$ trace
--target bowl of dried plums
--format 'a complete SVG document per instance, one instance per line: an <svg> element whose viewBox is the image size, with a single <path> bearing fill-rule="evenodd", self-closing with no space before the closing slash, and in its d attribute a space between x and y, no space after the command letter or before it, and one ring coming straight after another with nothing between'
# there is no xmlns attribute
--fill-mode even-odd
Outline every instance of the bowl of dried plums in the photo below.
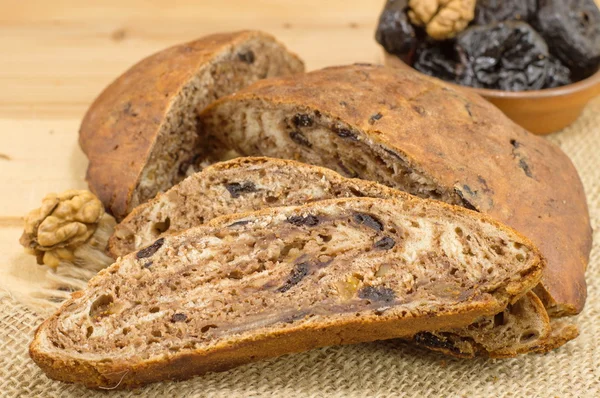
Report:
<svg viewBox="0 0 600 398"><path fill-rule="evenodd" d="M546 134L560 130L573 122L581 113L589 100L600 93L600 11L594 0L388 0L381 15L375 38L384 47L386 64L393 67L411 68L478 93L501 109L506 115L533 133Z"/></svg>

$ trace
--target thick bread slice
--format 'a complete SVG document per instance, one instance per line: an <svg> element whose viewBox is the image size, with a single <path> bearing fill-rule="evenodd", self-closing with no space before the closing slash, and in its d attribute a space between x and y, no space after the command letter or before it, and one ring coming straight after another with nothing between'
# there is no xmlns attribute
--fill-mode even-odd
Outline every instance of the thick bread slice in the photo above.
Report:
<svg viewBox="0 0 600 398"><path fill-rule="evenodd" d="M109 242L110 253L116 258L149 245L165 233L174 233L200 225L218 216L258 210L263 208L296 205L322 200L345 197L393 198L403 201L410 197L405 193L370 181L346 178L331 170L289 160L249 157L218 163L192 175L163 194L135 209L117 226ZM496 316L486 317L464 329L444 332L446 344L429 344L433 350L442 348L445 353L470 358L476 354L494 357L507 357L538 349L550 332L549 321L545 309L535 294L530 293ZM427 345L423 335L416 339L422 345ZM429 337L427 341L440 340L439 335Z"/></svg>
<svg viewBox="0 0 600 398"><path fill-rule="evenodd" d="M138 204L144 202L184 178L188 170L204 160L199 147L207 145L198 141L196 110L202 109L217 98L235 91L259 79L303 72L303 62L268 34L252 31L217 34L166 49L147 58L132 67L105 89L91 106L84 118L80 130L80 145L90 161L87 177L90 188L102 201L107 209L119 220ZM220 148L210 148L215 157Z"/></svg>
<svg viewBox="0 0 600 398"><path fill-rule="evenodd" d="M89 387L116 388L132 387L167 379L182 379L209 371L226 369L251 361L332 344L344 344L411 336L422 331L464 327L482 316L495 314L522 296L539 281L543 263L537 250L527 238L483 215L437 202L413 198L402 201L391 199L353 198L317 202L299 207L283 207L217 218L206 226L189 229L177 235L167 235L145 248L122 258L92 279L85 291L77 293L40 326L30 347L30 356L51 378L84 384Z"/></svg>
<svg viewBox="0 0 600 398"><path fill-rule="evenodd" d="M204 133L223 140L242 155L259 155L294 159L331 168L345 175L372 180L421 196L439 199L486 213L526 235L537 245L548 262L538 293L552 315L577 314L583 307L586 296L585 272L591 247L591 231L586 201L581 183L574 167L568 158L559 148L542 138L528 133L508 119L495 107L475 94L456 90L441 81L412 72L367 65L355 65L327 68L296 77L264 80L212 104L201 114Z"/></svg>

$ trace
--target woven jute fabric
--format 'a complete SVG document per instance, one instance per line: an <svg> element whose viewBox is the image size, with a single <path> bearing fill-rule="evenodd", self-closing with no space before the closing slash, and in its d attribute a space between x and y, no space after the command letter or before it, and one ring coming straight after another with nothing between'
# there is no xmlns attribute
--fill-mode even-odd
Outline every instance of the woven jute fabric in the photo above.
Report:
<svg viewBox="0 0 600 398"><path fill-rule="evenodd" d="M105 396L126 397L134 396L157 397L253 397L258 396L313 397L335 396L342 397L503 397L600 397L600 241L597 231L587 275L588 285L588 299L584 312L574 319L582 331L579 337L556 351L545 355L529 355L507 360L458 360L416 348L399 341L387 341L341 347L329 347L244 366L227 372L210 374L184 382L161 383L133 391L91 392L82 387L53 381L47 378L29 358L27 350L35 328L42 319L15 300L8 292L0 290L0 397L82 397ZM600 226L600 98L596 98L588 106L580 119L564 131L547 138L559 145L571 157L579 172L585 186L594 231Z"/></svg>

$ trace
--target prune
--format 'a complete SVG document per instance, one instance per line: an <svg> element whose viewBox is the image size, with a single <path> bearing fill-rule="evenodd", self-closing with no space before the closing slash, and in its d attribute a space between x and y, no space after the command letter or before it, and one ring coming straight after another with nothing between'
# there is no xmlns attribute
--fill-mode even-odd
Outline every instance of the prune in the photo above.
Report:
<svg viewBox="0 0 600 398"><path fill-rule="evenodd" d="M319 224L319 218L313 215L308 215L305 217L298 215L296 216L292 216L287 219L287 223L288 222L296 226L307 226L311 227L315 226Z"/></svg>
<svg viewBox="0 0 600 398"><path fill-rule="evenodd" d="M374 247L378 249L384 250L388 250L392 249L395 245L395 240L389 237L384 237L374 243Z"/></svg>
<svg viewBox="0 0 600 398"><path fill-rule="evenodd" d="M246 225L252 221L249 220L242 220L233 223L227 226L230 227L234 227Z"/></svg>
<svg viewBox="0 0 600 398"><path fill-rule="evenodd" d="M464 194L460 189L456 188L454 190L458 197L460 198L462 202L462 206L470 210L477 211L478 211L476 207L468 200L466 198Z"/></svg>
<svg viewBox="0 0 600 398"><path fill-rule="evenodd" d="M312 145L305 135L299 131L293 131L289 133L290 138L296 143L303 146L310 148L312 147Z"/></svg>
<svg viewBox="0 0 600 398"><path fill-rule="evenodd" d="M543 38L527 23L511 21L481 26L471 27L460 34L457 38L456 49L461 59L466 59L469 67L472 71L475 84L470 85L488 88L515 91L541 89L546 81L548 66L548 48Z"/></svg>
<svg viewBox="0 0 600 398"><path fill-rule="evenodd" d="M575 81L587 77L596 71L600 63L600 11L593 0L540 0L538 13L534 23L537 29L548 43L551 53L571 69Z"/></svg>
<svg viewBox="0 0 600 398"><path fill-rule="evenodd" d="M382 223L380 220L373 216L365 213L356 213L354 216L354 220L358 223L366 226L377 231L383 231L384 228Z"/></svg>
<svg viewBox="0 0 600 398"><path fill-rule="evenodd" d="M255 55L252 50L247 50L249 51L239 53L238 56L239 60L245 63L250 64L254 63L255 59Z"/></svg>
<svg viewBox="0 0 600 398"><path fill-rule="evenodd" d="M157 240L152 244L144 248L137 252L136 257L139 259L145 258L149 257L153 255L161 248L164 243L164 238L160 238Z"/></svg>
<svg viewBox="0 0 600 398"><path fill-rule="evenodd" d="M438 42L432 41L425 41L420 44L416 51L413 67L417 70L428 75L436 77L446 81L473 86L473 81L472 76L469 69L463 60L459 59L451 41Z"/></svg>
<svg viewBox="0 0 600 398"><path fill-rule="evenodd" d="M310 264L306 262L296 264L285 283L281 287L276 290L282 293L288 291L294 286L298 284L304 277L308 275L310 268Z"/></svg>
<svg viewBox="0 0 600 398"><path fill-rule="evenodd" d="M368 121L369 124L372 125L376 123L376 121L380 120L383 116L381 113L378 113L371 116Z"/></svg>
<svg viewBox="0 0 600 398"><path fill-rule="evenodd" d="M183 322L187 320L187 316L185 314L181 313L174 313L171 318L171 322L175 323L176 322Z"/></svg>
<svg viewBox="0 0 600 398"><path fill-rule="evenodd" d="M333 126L332 129L340 138L343 138L352 141L358 141L358 137L351 131L347 129L336 126Z"/></svg>
<svg viewBox="0 0 600 398"><path fill-rule="evenodd" d="M292 119L292 121L296 127L309 127L313 125L313 121L312 117L306 114L296 114Z"/></svg>
<svg viewBox="0 0 600 398"><path fill-rule="evenodd" d="M388 0L380 17L376 33L376 39L378 43L382 45L387 52L392 54L401 55L408 54L416 47L417 41L417 34L407 15L408 0Z"/></svg>
<svg viewBox="0 0 600 398"><path fill-rule="evenodd" d="M250 182L244 182L242 183L231 183L225 184L225 187L230 194L232 198L238 198L243 193L247 193L256 192L256 187L254 183Z"/></svg>
<svg viewBox="0 0 600 398"><path fill-rule="evenodd" d="M475 25L486 25L491 23L516 20L527 21L534 17L537 9L537 0L478 0L476 4L474 21Z"/></svg>
<svg viewBox="0 0 600 398"><path fill-rule="evenodd" d="M427 332L419 332L414 337L414 341L418 344L426 347L433 348L439 348L453 352L460 355L460 349L457 348L452 342L441 336L437 336L431 333Z"/></svg>
<svg viewBox="0 0 600 398"><path fill-rule="evenodd" d="M395 299L395 293L392 289L381 286L366 286L359 290L358 295L359 298L364 299L371 301L379 301L390 302Z"/></svg>
<svg viewBox="0 0 600 398"><path fill-rule="evenodd" d="M551 56L548 61L548 69L546 81L543 88L553 88L563 86L572 83L571 72L568 67L561 63L558 59Z"/></svg>

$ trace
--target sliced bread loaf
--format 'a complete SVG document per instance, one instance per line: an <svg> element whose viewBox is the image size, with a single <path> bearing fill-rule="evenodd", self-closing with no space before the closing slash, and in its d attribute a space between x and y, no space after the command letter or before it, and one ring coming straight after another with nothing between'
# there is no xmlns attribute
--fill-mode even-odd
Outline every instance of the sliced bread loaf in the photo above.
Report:
<svg viewBox="0 0 600 398"><path fill-rule="evenodd" d="M187 172L205 160L203 150L209 149L213 156L219 157L220 148L210 147L198 137L196 110L200 110L219 97L233 92L259 79L303 72L303 62L268 34L252 31L217 34L166 49L143 60L127 71L104 90L91 106L84 118L80 130L80 145L90 161L87 176L90 188L117 219L121 219L132 209L184 178Z"/></svg>
<svg viewBox="0 0 600 398"><path fill-rule="evenodd" d="M576 171L569 159L559 148L544 139L528 133L504 116L498 109L475 94L455 89L440 81L410 72L369 65L354 65L328 68L292 78L267 79L213 103L201 114L203 131L215 140L219 139L243 155L287 158L327 167L349 176L372 180L424 197L439 199L488 214L528 236L539 248L548 262L541 284L536 291L552 315L577 314L583 307L586 296L585 271L591 247L591 230L583 188Z"/></svg>
<svg viewBox="0 0 600 398"><path fill-rule="evenodd" d="M109 244L112 255L116 258L149 245L165 233L174 233L203 224L218 216L257 210L268 207L298 205L315 201L346 197L394 198L401 201L409 199L408 194L370 181L346 178L328 169L284 159L247 157L215 164L189 177L163 194L135 209L117 226ZM475 354L496 357L512 356L535 349L543 342L550 332L548 317L540 301L533 293L529 293L508 309L497 315L483 318L467 328L445 332L449 337L443 347L445 353L469 358ZM428 344L433 349L439 349L441 344ZM420 337L420 345L425 345Z"/></svg>
<svg viewBox="0 0 600 398"><path fill-rule="evenodd" d="M168 379L182 379L209 371L227 369L247 362L326 345L343 344L411 336L418 332L463 327L483 316L496 314L525 294L540 280L543 262L532 242L486 216L433 201L411 198L401 201L394 199L351 198L317 202L299 207L283 207L217 218L206 225L161 238L149 246L124 257L92 279L85 290L77 293L38 328L29 355L50 377L97 388L125 388Z"/></svg>

